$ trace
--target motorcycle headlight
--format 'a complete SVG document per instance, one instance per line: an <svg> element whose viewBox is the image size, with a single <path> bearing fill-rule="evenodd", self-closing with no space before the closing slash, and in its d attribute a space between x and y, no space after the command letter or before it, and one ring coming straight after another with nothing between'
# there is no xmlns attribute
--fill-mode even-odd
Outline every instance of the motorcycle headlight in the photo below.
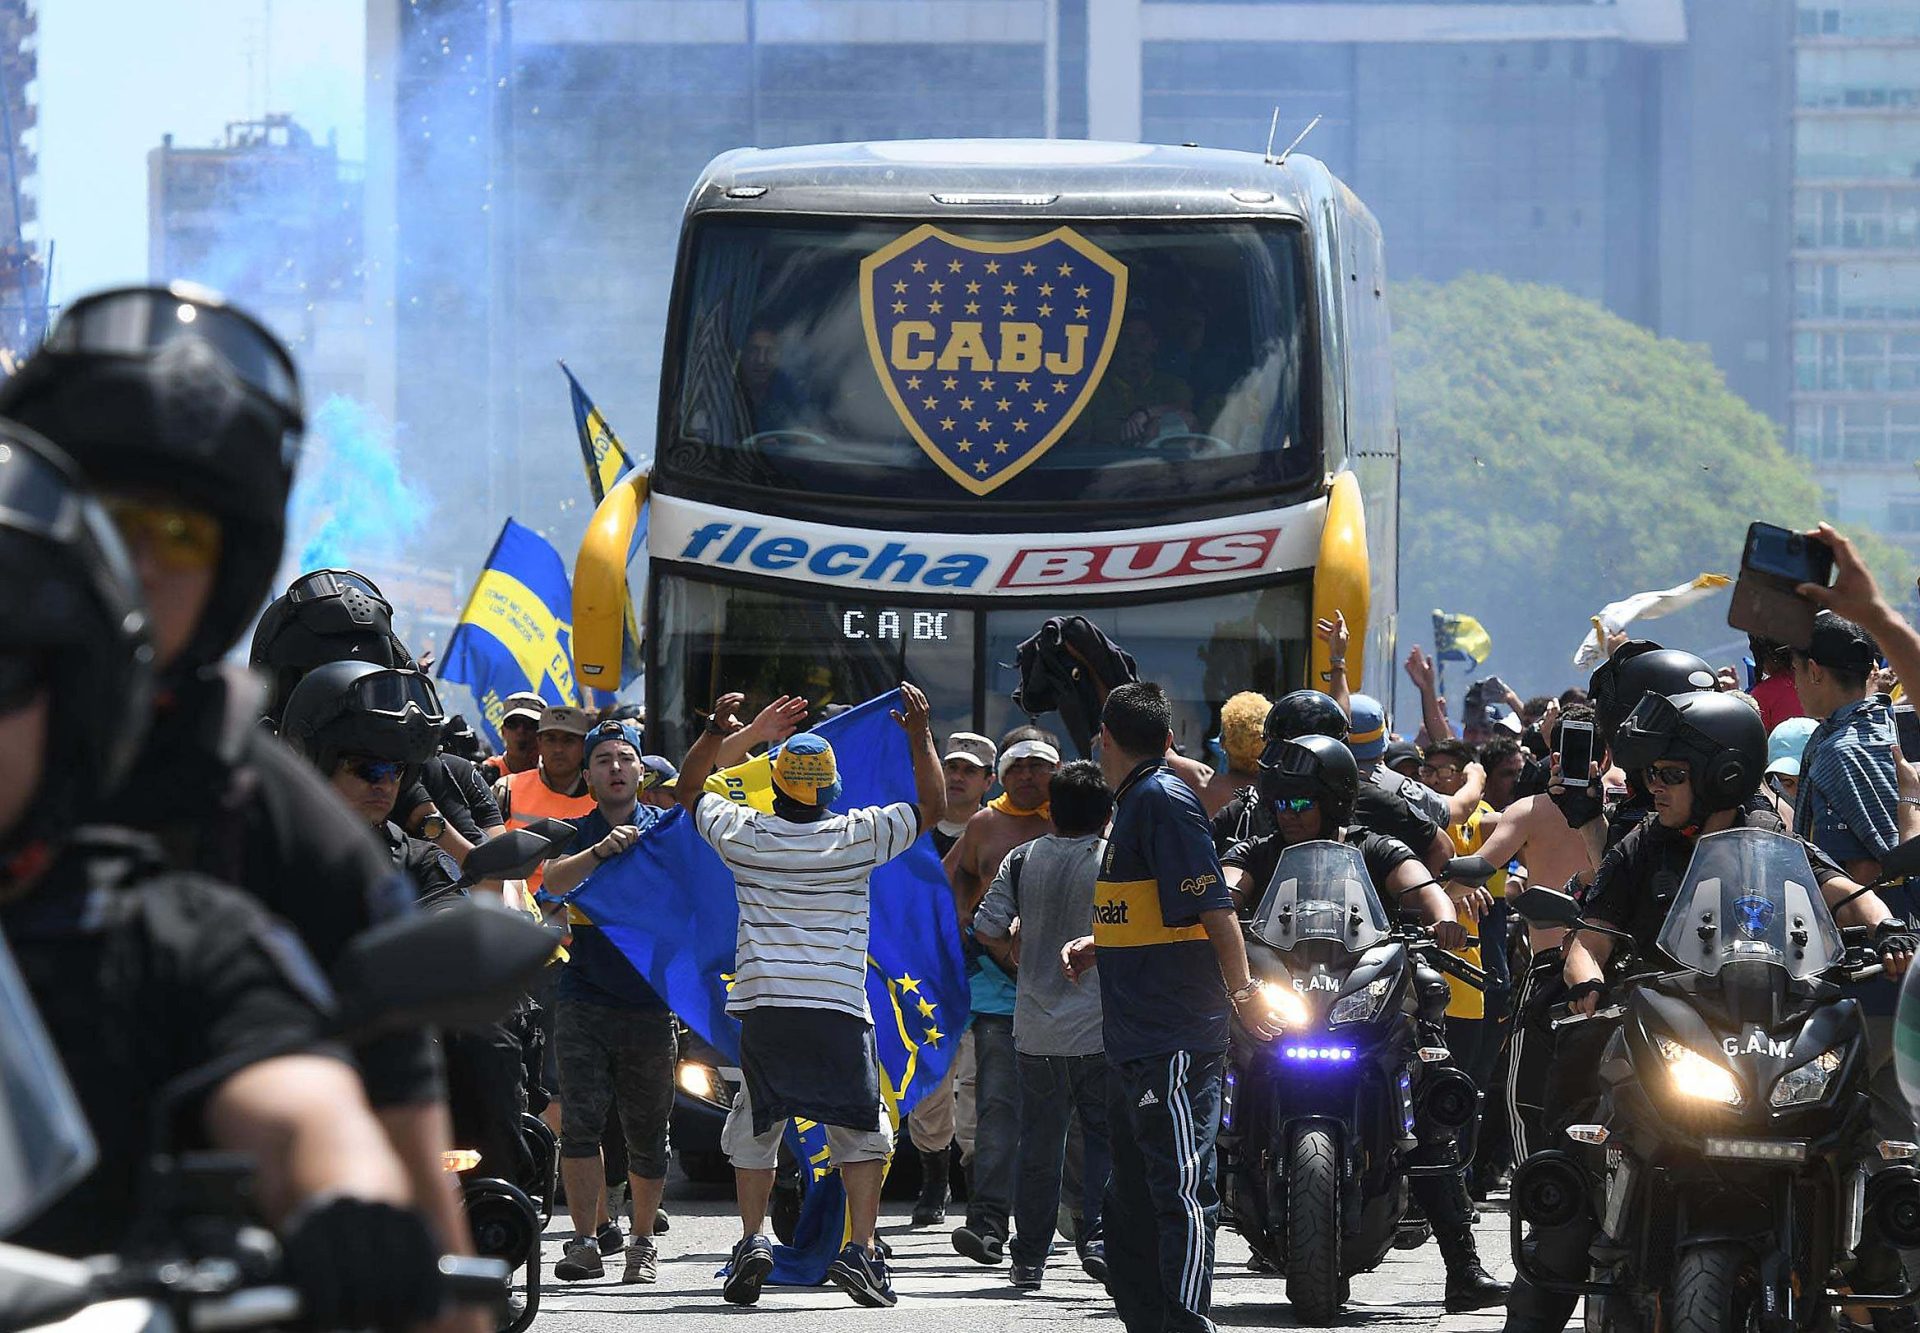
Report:
<svg viewBox="0 0 1920 1333"><path fill-rule="evenodd" d="M676 1073L676 1081L680 1089L694 1098L724 1107L731 1105L733 1095L725 1080L716 1069L706 1064L691 1060L679 1063Z"/></svg>
<svg viewBox="0 0 1920 1333"><path fill-rule="evenodd" d="M1328 1019L1330 1026L1367 1021L1375 1017L1385 1002L1391 988L1390 979L1383 977L1376 979L1363 988L1340 998L1330 1009Z"/></svg>
<svg viewBox="0 0 1920 1333"><path fill-rule="evenodd" d="M1782 1075L1775 1084L1769 1096L1769 1104L1776 1109L1816 1103L1822 1098L1834 1074L1838 1071L1841 1062L1840 1053L1828 1050L1813 1060Z"/></svg>
<svg viewBox="0 0 1920 1333"><path fill-rule="evenodd" d="M1664 1037L1656 1037L1656 1046L1667 1064L1668 1073L1675 1090L1684 1096L1733 1108L1743 1105L1744 1097L1730 1069L1721 1062L1705 1056L1679 1043Z"/></svg>
<svg viewBox="0 0 1920 1333"><path fill-rule="evenodd" d="M1270 1011L1286 1028L1301 1029L1311 1024L1311 1010L1304 998L1289 987L1272 982L1262 981L1260 985L1261 996Z"/></svg>

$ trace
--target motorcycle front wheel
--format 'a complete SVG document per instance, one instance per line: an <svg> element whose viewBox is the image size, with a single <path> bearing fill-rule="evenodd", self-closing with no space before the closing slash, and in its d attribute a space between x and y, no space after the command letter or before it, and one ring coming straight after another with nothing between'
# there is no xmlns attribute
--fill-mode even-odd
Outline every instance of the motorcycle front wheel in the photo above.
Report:
<svg viewBox="0 0 1920 1333"><path fill-rule="evenodd" d="M1306 1128L1299 1133L1289 1154L1287 1184L1289 1205L1286 1280L1286 1295L1298 1318L1305 1324L1321 1326L1335 1322L1345 1297L1341 1260L1340 1164L1333 1133L1323 1128Z"/></svg>
<svg viewBox="0 0 1920 1333"><path fill-rule="evenodd" d="M1670 1333L1734 1333L1758 1327L1759 1301L1758 1267L1753 1255L1740 1244L1724 1242L1701 1245L1680 1253L1673 1273L1673 1301Z"/></svg>

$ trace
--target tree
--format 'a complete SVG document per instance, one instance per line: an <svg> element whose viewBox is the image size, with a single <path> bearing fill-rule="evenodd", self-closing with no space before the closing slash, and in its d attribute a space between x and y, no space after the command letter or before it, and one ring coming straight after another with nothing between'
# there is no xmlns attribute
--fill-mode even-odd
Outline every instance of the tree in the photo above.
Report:
<svg viewBox="0 0 1920 1333"><path fill-rule="evenodd" d="M1403 644L1427 640L1434 608L1474 615L1485 625L1495 646L1487 667L1522 692L1557 690L1578 679L1570 658L1600 607L1632 592L1678 584L1704 571L1736 575L1746 526L1756 518L1804 529L1822 517L1822 491L1802 461L1786 453L1771 422L1730 391L1703 347L1661 338L1561 289L1470 274L1443 285L1414 281L1394 286L1394 364L1402 444L1400 634ZM1720 596L1641 631L1673 646L1723 650L1741 636L1725 625L1727 598ZM1877 573L1904 587L1908 562L1888 545L1868 539ZM1448 684L1455 700L1464 692L1457 675Z"/></svg>

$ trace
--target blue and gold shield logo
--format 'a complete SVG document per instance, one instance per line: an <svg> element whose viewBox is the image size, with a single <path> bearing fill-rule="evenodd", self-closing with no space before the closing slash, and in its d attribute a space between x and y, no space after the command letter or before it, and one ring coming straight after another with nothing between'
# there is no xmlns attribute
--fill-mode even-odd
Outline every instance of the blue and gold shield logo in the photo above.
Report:
<svg viewBox="0 0 1920 1333"><path fill-rule="evenodd" d="M864 326L875 371L902 423L921 447L950 477L976 495L986 495L1025 469L1057 442L1087 405L1107 367L1126 307L1126 266L1067 227L1018 242L987 242L958 237L929 224L915 228L862 261L860 293Z"/></svg>

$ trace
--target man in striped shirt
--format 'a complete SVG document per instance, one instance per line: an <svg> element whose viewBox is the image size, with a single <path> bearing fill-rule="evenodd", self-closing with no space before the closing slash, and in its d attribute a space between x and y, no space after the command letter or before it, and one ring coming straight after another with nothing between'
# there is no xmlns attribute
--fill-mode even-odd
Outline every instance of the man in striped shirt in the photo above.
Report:
<svg viewBox="0 0 1920 1333"><path fill-rule="evenodd" d="M873 1243L884 1166L893 1142L879 1094L878 1061L865 988L871 871L907 850L945 811L945 779L931 735L929 703L916 686L900 685L905 712L893 714L909 735L917 802L833 811L841 790L833 749L818 736L803 732L787 742L773 760L771 815L701 790L725 737L739 730L740 694L724 694L682 766L678 795L702 835L733 871L739 906L736 964L727 1010L740 1017L743 1084L723 1129L722 1144L734 1165L743 1236L734 1249L723 1295L732 1304L753 1304L772 1265L771 1242L762 1232L785 1122L796 1115L822 1123L847 1193L851 1238L829 1269L829 1278L863 1306L895 1305L886 1265Z"/></svg>

